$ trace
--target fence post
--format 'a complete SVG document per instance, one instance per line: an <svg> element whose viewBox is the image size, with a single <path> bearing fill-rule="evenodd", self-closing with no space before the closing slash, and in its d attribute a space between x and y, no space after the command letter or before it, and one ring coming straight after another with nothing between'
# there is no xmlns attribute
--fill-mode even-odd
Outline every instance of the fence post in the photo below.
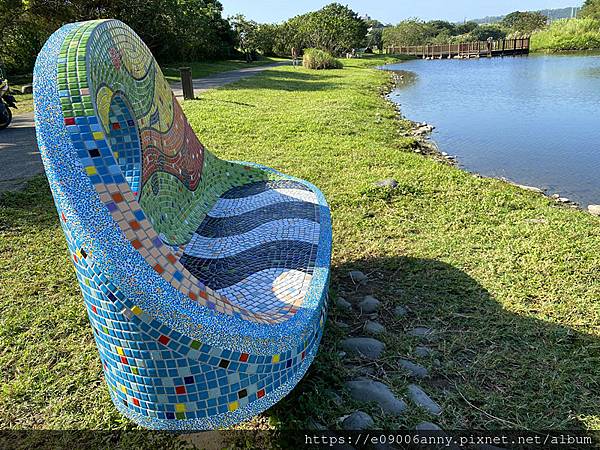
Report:
<svg viewBox="0 0 600 450"><path fill-rule="evenodd" d="M190 67L180 67L180 73L182 85L183 93L184 100L191 100L195 99L195 97L192 79L192 72Z"/></svg>

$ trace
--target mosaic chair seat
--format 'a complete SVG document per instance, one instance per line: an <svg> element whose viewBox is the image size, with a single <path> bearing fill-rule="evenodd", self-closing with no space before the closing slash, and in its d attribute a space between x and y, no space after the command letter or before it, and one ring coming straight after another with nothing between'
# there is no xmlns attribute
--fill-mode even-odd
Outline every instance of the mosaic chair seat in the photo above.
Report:
<svg viewBox="0 0 600 450"><path fill-rule="evenodd" d="M148 48L130 28L118 21L106 20L67 24L51 36L38 57L34 77L35 122L40 151L85 302L113 403L121 412L142 426L158 429L199 430L232 425L260 413L284 397L305 374L318 349L325 318L331 247L330 211L322 194L311 184L258 165L223 161L206 150L196 137Z"/></svg>

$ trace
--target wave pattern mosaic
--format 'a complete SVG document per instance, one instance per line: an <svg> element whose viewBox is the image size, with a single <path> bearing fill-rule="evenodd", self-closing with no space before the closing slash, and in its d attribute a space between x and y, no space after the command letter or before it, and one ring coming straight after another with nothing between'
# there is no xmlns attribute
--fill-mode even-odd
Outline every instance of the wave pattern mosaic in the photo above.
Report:
<svg viewBox="0 0 600 450"><path fill-rule="evenodd" d="M234 425L268 408L287 394L303 376L317 352L324 324L331 249L331 228L329 208L321 192L309 183L254 164L222 161L205 149L195 135L148 48L132 30L120 21L109 20L67 24L51 36L37 59L34 77L35 118L39 147L88 312L111 397L120 412L149 429L198 430Z"/></svg>

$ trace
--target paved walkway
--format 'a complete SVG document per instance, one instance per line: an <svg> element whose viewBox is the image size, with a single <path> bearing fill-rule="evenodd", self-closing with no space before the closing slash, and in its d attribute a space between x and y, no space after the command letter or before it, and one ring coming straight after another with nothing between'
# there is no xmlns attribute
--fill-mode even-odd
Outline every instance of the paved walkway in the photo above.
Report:
<svg viewBox="0 0 600 450"><path fill-rule="evenodd" d="M33 117L33 112L15 115L12 123L7 129L0 131L0 192L10 190L18 189L23 186L25 181L44 171L36 141ZM196 95L211 89L217 88L255 75L271 68L289 64L288 62L277 63L220 73L206 78L194 79L193 82ZM176 97L181 100L183 96L180 82L171 85Z"/></svg>

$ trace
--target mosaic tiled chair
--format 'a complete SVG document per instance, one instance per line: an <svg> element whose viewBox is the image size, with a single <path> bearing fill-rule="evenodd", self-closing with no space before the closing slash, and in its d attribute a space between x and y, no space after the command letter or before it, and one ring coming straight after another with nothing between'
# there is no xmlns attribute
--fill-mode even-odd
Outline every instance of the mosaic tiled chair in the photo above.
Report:
<svg viewBox="0 0 600 450"><path fill-rule="evenodd" d="M112 399L121 412L143 426L156 429L197 430L233 425L265 410L286 395L303 376L317 352L325 318L331 246L330 214L324 197L312 184L257 165L222 161L205 149L192 131L150 51L130 28L116 20L67 24L51 36L38 57L35 70L34 91L36 130L45 168L82 291Z"/></svg>

